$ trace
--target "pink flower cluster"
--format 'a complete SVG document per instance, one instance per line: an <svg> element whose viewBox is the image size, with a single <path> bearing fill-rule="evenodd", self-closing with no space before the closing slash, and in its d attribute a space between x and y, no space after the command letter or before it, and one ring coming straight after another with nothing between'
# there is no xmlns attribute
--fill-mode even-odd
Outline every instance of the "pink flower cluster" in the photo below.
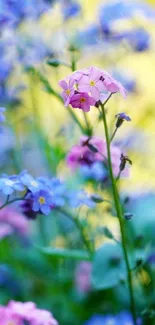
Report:
<svg viewBox="0 0 155 325"><path fill-rule="evenodd" d="M67 164L73 171L77 168L82 165L92 165L94 162L99 161L103 161L106 165L107 161L107 154L106 141L97 137L94 137L90 138L86 136L82 136L80 140L80 144L78 145L74 145L71 149L67 156L66 161L67 159ZM120 161L121 155L121 151L119 147L115 145L111 144L111 155L113 171L113 172L116 177L119 173L119 168L121 160ZM126 168L122 171L121 175L124 176L128 176L128 168Z"/></svg>
<svg viewBox="0 0 155 325"><path fill-rule="evenodd" d="M70 104L73 108L77 108L81 109L85 112L90 111L90 106L94 106L96 102L101 101L111 93L115 93L120 92L126 98L126 92L123 86L118 81L113 78L105 71L95 67L92 67L85 69L74 72L64 80L61 80L59 83L60 87L63 89L62 96L66 107Z"/></svg>
<svg viewBox="0 0 155 325"><path fill-rule="evenodd" d="M8 235L10 235L15 232L20 234L21 235L26 236L28 233L28 222L25 218L24 215L14 209L9 207L6 207L1 210L0 211L0 240ZM0 204L1 206L1 201Z"/></svg>
<svg viewBox="0 0 155 325"><path fill-rule="evenodd" d="M31 325L58 325L58 323L53 317L51 313L45 310L37 309L35 304L33 302L29 302L23 303L22 302L10 301L7 306L0 306L0 325L23 325L24 321Z"/></svg>

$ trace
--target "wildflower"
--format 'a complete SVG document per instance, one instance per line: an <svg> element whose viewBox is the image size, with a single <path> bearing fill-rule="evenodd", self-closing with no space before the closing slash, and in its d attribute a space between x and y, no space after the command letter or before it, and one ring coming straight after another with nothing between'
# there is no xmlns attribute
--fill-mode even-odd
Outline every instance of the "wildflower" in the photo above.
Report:
<svg viewBox="0 0 155 325"><path fill-rule="evenodd" d="M80 172L84 178L85 179L89 179L99 181L104 181L107 177L107 170L104 166L102 162L97 161L93 163L91 164L93 165L85 165L81 166L80 171Z"/></svg>
<svg viewBox="0 0 155 325"><path fill-rule="evenodd" d="M86 325L104 325L102 324L107 325L118 325L117 320L116 322L115 316L109 315L104 315L96 314L92 316L88 321L83 324Z"/></svg>
<svg viewBox="0 0 155 325"><path fill-rule="evenodd" d="M33 302L29 302L21 303L23 302L10 301L7 306L0 306L0 324L3 325L9 324L18 325L24 324L39 325L58 325L58 323L50 312L46 310L38 309L34 303Z"/></svg>
<svg viewBox="0 0 155 325"><path fill-rule="evenodd" d="M73 108L77 108L81 109L85 112L91 111L90 110L90 106L94 106L96 101L95 100L95 99L89 96L88 93L84 92L80 92L82 93L77 93L72 96L70 100L70 103Z"/></svg>
<svg viewBox="0 0 155 325"><path fill-rule="evenodd" d="M136 81L132 75L125 73L127 72L122 71L114 70L112 73L113 78L117 79L129 93L135 93L136 91Z"/></svg>
<svg viewBox="0 0 155 325"><path fill-rule="evenodd" d="M83 75L79 82L78 86L78 90L81 92L85 92L89 93L90 92L92 97L97 101L100 99L100 93L105 90L105 88L103 83L101 80L102 72L100 69L93 67L89 69L89 75L87 76Z"/></svg>
<svg viewBox="0 0 155 325"><path fill-rule="evenodd" d="M15 233L19 234L23 236L26 236L28 232L28 223L24 216L24 215L17 211L16 210L15 208L10 208L12 207L8 206L0 210L0 230L1 230L0 234L0 238L4 237L11 234Z"/></svg>
<svg viewBox="0 0 155 325"><path fill-rule="evenodd" d="M0 189L3 193L3 194L7 195L11 195L14 191L24 191L25 187L24 186L16 176L10 176L4 175L4 176L0 178Z"/></svg>
<svg viewBox="0 0 155 325"><path fill-rule="evenodd" d="M127 113L119 113L115 115L115 118L117 118L116 127L116 128L120 127L125 120L127 121L131 121L131 118L127 115L125 114Z"/></svg>
<svg viewBox="0 0 155 325"><path fill-rule="evenodd" d="M0 107L0 123L2 123L6 120L5 119L4 113L6 109L4 107Z"/></svg>
<svg viewBox="0 0 155 325"><path fill-rule="evenodd" d="M75 83L75 80L73 79L69 79L68 84L65 80L61 80L59 83L60 87L63 89L62 96L65 103L65 106L68 106L70 102L71 97L75 94L74 93L75 89L73 88Z"/></svg>
<svg viewBox="0 0 155 325"><path fill-rule="evenodd" d="M65 104L65 105L70 103L73 108L79 108L86 112L90 111L90 106L93 106L101 100L101 101L108 97L110 93L115 93L120 92L126 98L126 91L119 81L111 77L108 73L103 70L99 69L95 67L91 67L82 70L78 70L73 73L67 79L69 83L64 80L60 81L60 86L64 89L62 94ZM66 93L64 93L67 92L67 96Z"/></svg>
<svg viewBox="0 0 155 325"><path fill-rule="evenodd" d="M95 137L90 138L86 137L82 137L80 140L80 144L78 145L73 146L69 153L68 154L66 159L67 163L68 166L73 170L81 166L86 166L91 167L90 172L93 172L95 177L95 174L100 177L101 176L102 178L102 173L104 178L106 178L106 173L104 169L107 165L107 151L106 144L105 140ZM113 171L114 175L117 176L120 170L120 166L121 152L120 148L117 146L112 144L111 147L111 155ZM128 170L126 167L121 175L125 177L128 176ZM95 164L93 168L93 164L99 162L103 163L103 167L103 171L101 171L101 166L96 165ZM87 173L88 172L88 168L83 170ZM93 150L93 148L95 149L97 150Z"/></svg>
<svg viewBox="0 0 155 325"><path fill-rule="evenodd" d="M70 207L75 208L79 207L83 205L85 205L91 208L94 208L96 205L92 198L84 191L82 190L78 191L73 191L68 194L68 200Z"/></svg>
<svg viewBox="0 0 155 325"><path fill-rule="evenodd" d="M19 176L19 178L22 184L27 187L27 189L33 193L34 193L40 190L41 186L41 183L37 180L36 180L29 174L26 171L22 172Z"/></svg>
<svg viewBox="0 0 155 325"><path fill-rule="evenodd" d="M46 215L50 214L52 202L52 197L48 192L44 190L41 190L38 192L33 193L32 197L33 201L32 208L33 211L42 213Z"/></svg>

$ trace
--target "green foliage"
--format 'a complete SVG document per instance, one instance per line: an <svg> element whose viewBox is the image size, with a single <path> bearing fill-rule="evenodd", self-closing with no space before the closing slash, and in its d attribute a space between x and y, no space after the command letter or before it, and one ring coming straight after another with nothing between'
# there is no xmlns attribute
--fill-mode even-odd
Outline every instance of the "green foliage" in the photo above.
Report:
<svg viewBox="0 0 155 325"><path fill-rule="evenodd" d="M94 289L99 290L107 289L112 288L116 286L126 279L126 271L125 266L123 260L123 256L121 246L117 245L119 244L106 243L97 250L94 258L92 276L92 282Z"/></svg>

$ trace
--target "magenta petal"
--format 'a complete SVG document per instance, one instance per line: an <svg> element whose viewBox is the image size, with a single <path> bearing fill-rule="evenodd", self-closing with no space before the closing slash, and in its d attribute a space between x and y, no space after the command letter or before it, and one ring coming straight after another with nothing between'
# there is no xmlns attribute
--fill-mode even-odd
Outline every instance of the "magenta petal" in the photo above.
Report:
<svg viewBox="0 0 155 325"><path fill-rule="evenodd" d="M82 103L81 105L81 109L85 112L89 112L90 111L90 107L88 103Z"/></svg>

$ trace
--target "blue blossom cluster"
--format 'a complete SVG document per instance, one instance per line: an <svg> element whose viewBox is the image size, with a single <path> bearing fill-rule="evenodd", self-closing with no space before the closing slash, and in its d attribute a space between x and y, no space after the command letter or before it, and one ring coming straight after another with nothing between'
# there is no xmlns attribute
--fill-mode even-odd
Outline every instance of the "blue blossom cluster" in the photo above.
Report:
<svg viewBox="0 0 155 325"><path fill-rule="evenodd" d="M130 46L132 50L137 52L141 52L145 51L149 49L151 44L151 37L149 32L145 28L140 26L134 22L136 17L145 17L148 21L152 20L155 21L155 10L148 4L141 2L137 1L115 0L102 4L99 11L99 23L94 23L83 30L78 32L76 38L76 42L81 46L89 46L104 45L104 49L107 48L111 48L114 44L117 45L121 43L126 43ZM123 30L117 30L115 23L122 20L132 20L133 24L133 28L129 29L123 28Z"/></svg>
<svg viewBox="0 0 155 325"><path fill-rule="evenodd" d="M134 324L132 318L131 314L127 312L121 312L121 313L115 316L111 315L104 315L97 314L93 316L92 317L92 318L87 321L84 325L132 325ZM141 321L139 318L137 321L137 325L141 325Z"/></svg>
<svg viewBox="0 0 155 325"><path fill-rule="evenodd" d="M24 1L25 0L18 1L20 0L1 0L0 5L0 27L2 28L6 26L16 27L25 19L37 19L45 12L51 8L51 4L55 1L51 0L52 1L44 0Z"/></svg>
<svg viewBox="0 0 155 325"><path fill-rule="evenodd" d="M85 165L81 166L80 171L80 172L82 176L85 180L94 180L100 182L101 182L105 181L108 176L107 170L103 164L102 162L97 161L90 165Z"/></svg>
<svg viewBox="0 0 155 325"><path fill-rule="evenodd" d="M85 205L91 208L95 208L95 204L91 196L88 195L85 191L81 190L75 190L73 191L67 188L65 184L56 178L50 178L42 177L34 178L26 171L25 171L18 175L11 175L13 176L3 175L0 179L0 191L8 197L8 203L10 195L14 194L16 199L16 192L21 192L22 194L16 200L22 200L21 206L26 216L31 219L35 218L37 213L48 215L52 209L64 206L65 204L71 208L75 208Z"/></svg>

